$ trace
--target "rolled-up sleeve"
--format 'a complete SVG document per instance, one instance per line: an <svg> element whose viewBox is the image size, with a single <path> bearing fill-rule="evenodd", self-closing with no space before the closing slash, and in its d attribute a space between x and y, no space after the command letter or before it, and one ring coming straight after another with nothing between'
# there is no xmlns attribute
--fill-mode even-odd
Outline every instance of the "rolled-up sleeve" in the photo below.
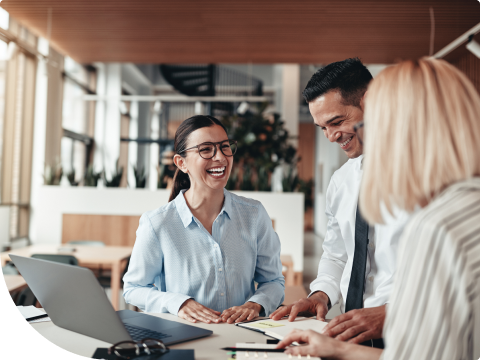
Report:
<svg viewBox="0 0 480 360"><path fill-rule="evenodd" d="M278 236L273 229L271 220L264 207L260 203L257 221L257 258L254 279L258 284L257 290L254 294L248 301L254 302L259 304L263 307L265 314L259 314L262 316L266 316L273 312L284 301L285 281L282 272L282 266L280 258L281 245Z"/></svg>
<svg viewBox="0 0 480 360"><path fill-rule="evenodd" d="M124 283L124 291L123 295L126 302L135 306L146 312L167 312L177 315L179 309L183 303L191 297L187 295L159 290L164 277L163 270L163 255L160 242L153 228L147 212L147 214L142 215L136 234L136 240L131 257L128 270L123 279Z"/></svg>
<svg viewBox="0 0 480 360"><path fill-rule="evenodd" d="M323 245L323 254L319 263L317 278L311 283L310 287L311 291L310 296L315 292L320 291L326 293L330 300L332 306L336 304L341 296L340 282L348 258L344 240L342 237L338 223L332 211L332 203L334 199L336 188L335 184L332 180L328 187L326 197L326 213L328 221L327 226L327 230Z"/></svg>

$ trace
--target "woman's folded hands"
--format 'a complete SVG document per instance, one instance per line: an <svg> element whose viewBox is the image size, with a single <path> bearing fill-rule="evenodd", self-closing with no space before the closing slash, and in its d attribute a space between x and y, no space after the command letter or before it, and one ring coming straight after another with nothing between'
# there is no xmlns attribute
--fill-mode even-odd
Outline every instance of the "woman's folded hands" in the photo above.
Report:
<svg viewBox="0 0 480 360"><path fill-rule="evenodd" d="M192 299L188 299L183 303L178 312L178 316L193 323L200 321L206 323L218 323L222 322L222 318L220 316L221 313L204 306Z"/></svg>
<svg viewBox="0 0 480 360"><path fill-rule="evenodd" d="M196 324L197 321L208 323L218 323L223 322L231 324L235 322L249 321L259 316L259 314L262 310L262 306L253 302L247 302L240 306L235 306L225 310L221 313L219 312L204 306L192 299L189 299L183 303L178 312L179 317Z"/></svg>

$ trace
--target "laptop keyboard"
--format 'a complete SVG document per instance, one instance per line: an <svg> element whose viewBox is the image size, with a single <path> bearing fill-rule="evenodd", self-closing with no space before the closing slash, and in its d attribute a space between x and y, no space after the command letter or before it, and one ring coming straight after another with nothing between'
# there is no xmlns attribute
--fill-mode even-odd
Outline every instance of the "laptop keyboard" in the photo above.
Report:
<svg viewBox="0 0 480 360"><path fill-rule="evenodd" d="M124 323L124 325L126 329L127 330L134 341L139 341L143 339L148 338L158 339L160 340L169 337L171 337L171 335L164 334L159 332L142 328L135 327Z"/></svg>

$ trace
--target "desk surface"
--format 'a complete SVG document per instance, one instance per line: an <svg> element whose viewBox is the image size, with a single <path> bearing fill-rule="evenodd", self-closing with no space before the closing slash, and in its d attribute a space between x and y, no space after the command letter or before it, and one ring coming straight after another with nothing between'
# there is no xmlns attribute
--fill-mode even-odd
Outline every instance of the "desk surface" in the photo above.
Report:
<svg viewBox="0 0 480 360"><path fill-rule="evenodd" d="M71 252L59 252L58 249L67 247L66 244L41 244L37 245L33 245L0 253L3 265L9 258L8 253L21 256L29 257L33 254L55 254L72 255L76 257L82 266L82 263L89 264L114 264L120 260L127 259L131 254L133 247L131 246L110 246L100 247L82 246L76 245L72 247L77 251Z"/></svg>
<svg viewBox="0 0 480 360"><path fill-rule="evenodd" d="M11 292L19 290L27 286L25 279L20 275L4 275L4 276L8 291Z"/></svg>
<svg viewBox="0 0 480 360"><path fill-rule="evenodd" d="M228 358L227 353L219 349L228 346L234 346L238 342L249 342L266 343L268 337L256 332L248 330L229 324L207 324L199 323L193 324L170 314L149 314L169 320L175 321L214 331L212 335L208 337L173 345L169 348L174 349L195 349L195 360L224 360ZM44 322L31 324L38 332L53 343L62 348L79 355L91 357L95 351L97 347L110 347L111 344L92 338L58 327L51 322Z"/></svg>

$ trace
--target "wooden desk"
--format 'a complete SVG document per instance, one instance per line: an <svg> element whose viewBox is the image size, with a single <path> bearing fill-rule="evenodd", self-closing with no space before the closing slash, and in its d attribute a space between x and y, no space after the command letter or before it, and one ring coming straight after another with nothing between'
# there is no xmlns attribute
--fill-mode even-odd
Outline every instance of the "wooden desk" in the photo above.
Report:
<svg viewBox="0 0 480 360"><path fill-rule="evenodd" d="M111 275L112 305L118 311L119 303L120 279L128 259L132 252L133 247L127 246L108 246L102 247L74 246L76 251L69 253L57 251L59 247L66 247L59 245L42 244L40 245L34 245L0 253L1 265L4 266L10 259L8 254L29 257L33 254L66 254L76 256L80 266L97 269L100 265L111 269Z"/></svg>
<svg viewBox="0 0 480 360"><path fill-rule="evenodd" d="M222 323L220 324L207 324L199 323L193 324L170 314L148 314L160 317L164 319L175 321L213 331L212 336L170 346L171 349L195 349L195 360L224 360L228 358L227 353L219 349L228 346L234 346L238 342L255 342L265 344L268 337L260 333L244 329L231 324ZM91 358L97 347L109 347L112 345L105 342L58 327L51 322L44 322L31 324L39 333L56 345L73 353Z"/></svg>
<svg viewBox="0 0 480 360"><path fill-rule="evenodd" d="M288 255L280 255L282 266L286 267L287 268L285 276L285 286L291 286L295 285L295 277L294 266L292 256Z"/></svg>
<svg viewBox="0 0 480 360"><path fill-rule="evenodd" d="M11 293L21 290L27 286L26 282L21 275L4 275L4 276L8 291Z"/></svg>

